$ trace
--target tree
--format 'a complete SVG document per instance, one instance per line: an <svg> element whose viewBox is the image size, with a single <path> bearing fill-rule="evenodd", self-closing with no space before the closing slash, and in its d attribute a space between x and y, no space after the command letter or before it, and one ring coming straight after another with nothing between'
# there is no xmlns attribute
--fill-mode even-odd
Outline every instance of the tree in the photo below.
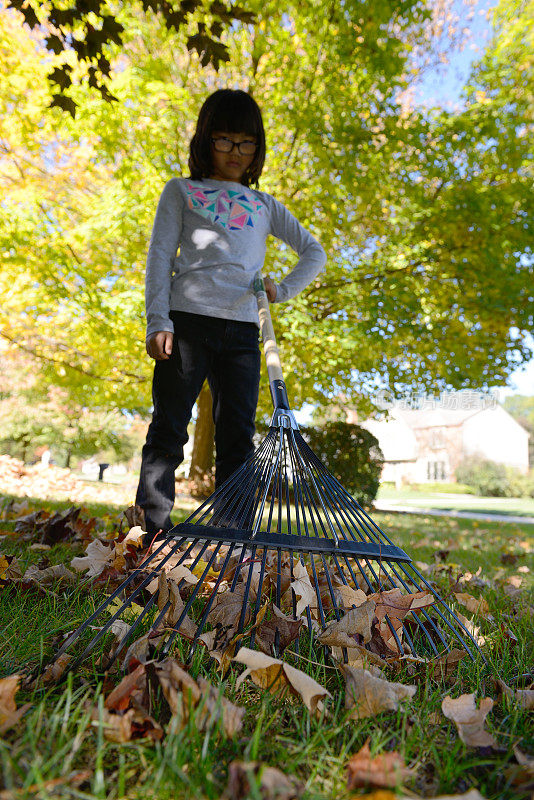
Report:
<svg viewBox="0 0 534 800"><path fill-rule="evenodd" d="M32 460L40 446L46 445L53 450L56 458L62 460L67 467L71 466L71 457L82 458L98 455L105 461L114 462L128 460L140 449L142 442L142 432L138 429L137 420L129 418L113 409L89 408L73 405L66 391L58 387L50 386L43 392L35 375L31 359L14 351L4 350L0 364L0 444L4 450L24 461Z"/></svg>
<svg viewBox="0 0 534 800"><path fill-rule="evenodd" d="M118 100L109 90L108 82L112 66L108 56L110 47L123 45L124 27L117 18L114 4L104 0L87 0L82 3L67 4L51 0L46 4L24 0L9 0L8 8L15 9L23 15L25 23L33 30L45 24L47 33L44 43L49 52L62 58L47 75L53 91L50 106L56 106L75 116L77 104L67 92L73 84L73 67L78 67L78 80L81 72L87 80L88 86L100 93L103 100L109 102ZM175 3L164 0L141 0L140 6L145 14L151 11L160 15L169 31L184 29L187 33L186 44L189 51L197 52L202 65L212 64L215 70L220 62L228 60L228 47L219 39L224 29L236 21L252 22L254 18L250 12L235 4L228 7L218 0L185 0Z"/></svg>
<svg viewBox="0 0 534 800"><path fill-rule="evenodd" d="M422 2L329 4L326 9L315 0L279 7L254 1L255 24L237 24L223 36L231 58L217 74L187 51L184 31L170 35L158 19L141 18L125 5L119 18L127 33L109 85L121 103L110 106L95 99L82 84L71 88L79 109L75 121L46 108L49 102L39 44L3 19L1 113L7 145L2 160L3 181L13 197L0 207L3 243L7 253L0 282L4 300L0 315L3 336L36 354L43 362L43 381L59 383L82 405L148 409L150 367L143 353L142 276L146 246L157 198L165 180L174 174L186 174L187 145L201 100L218 85L237 85L252 89L264 111L270 156L261 187L277 196L318 236L330 256L325 274L289 305L273 307L291 397L296 407L306 400L327 407L342 393L365 416L370 411L377 380L396 397L410 389L437 392L444 388L482 388L503 382L514 368L532 356L520 337L532 324L534 302L528 288L532 186L526 134L532 121L523 87L530 74L525 33L533 25L519 3L503 0L496 15L495 38L467 86L465 108L459 112L412 110L399 100L409 86L408 49L423 38L430 11ZM269 242L266 269L277 278L293 261L281 244ZM19 38L26 57L21 65L12 56L13 40ZM268 414L269 396L264 380L259 415Z"/></svg>
<svg viewBox="0 0 534 800"><path fill-rule="evenodd" d="M214 463L214 425L212 413L212 398L210 389L207 380L203 386L197 401L197 417L195 425L195 434L191 456L191 461L188 479L193 482L195 494L201 494L212 493L208 490L213 490L212 481L212 471Z"/></svg>

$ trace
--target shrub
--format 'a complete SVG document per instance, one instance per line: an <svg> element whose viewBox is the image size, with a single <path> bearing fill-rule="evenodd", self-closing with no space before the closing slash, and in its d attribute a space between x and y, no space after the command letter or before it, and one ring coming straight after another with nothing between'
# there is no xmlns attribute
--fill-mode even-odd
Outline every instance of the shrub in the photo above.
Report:
<svg viewBox="0 0 534 800"><path fill-rule="evenodd" d="M378 491L383 463L383 457L376 438L368 431L358 425L341 422L328 422L321 426L315 427L301 427L301 435L324 465L357 500L362 505L368 506L372 504Z"/></svg>
<svg viewBox="0 0 534 800"><path fill-rule="evenodd" d="M534 477L532 473L525 475L511 467L475 456L471 456L463 460L456 470L456 477L458 481L472 487L476 493L482 496L501 497L534 497Z"/></svg>

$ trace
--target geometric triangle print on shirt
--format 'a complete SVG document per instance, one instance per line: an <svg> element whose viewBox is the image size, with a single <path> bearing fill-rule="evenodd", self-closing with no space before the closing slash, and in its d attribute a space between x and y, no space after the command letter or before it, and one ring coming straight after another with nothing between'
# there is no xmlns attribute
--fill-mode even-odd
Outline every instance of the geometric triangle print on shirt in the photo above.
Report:
<svg viewBox="0 0 534 800"><path fill-rule="evenodd" d="M238 190L214 189L200 188L186 181L186 191L188 208L192 209L212 222L216 222L226 229L231 230L242 230L246 227L254 227L254 218L263 213L263 204L243 191Z"/></svg>

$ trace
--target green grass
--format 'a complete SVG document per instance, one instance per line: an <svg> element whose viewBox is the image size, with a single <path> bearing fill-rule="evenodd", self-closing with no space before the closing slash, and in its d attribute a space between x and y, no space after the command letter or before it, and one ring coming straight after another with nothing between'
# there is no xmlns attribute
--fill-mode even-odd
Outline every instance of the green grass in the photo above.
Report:
<svg viewBox="0 0 534 800"><path fill-rule="evenodd" d="M397 490L390 485L380 487L377 497L378 500L388 501L397 505L413 506L423 508L434 508L448 510L472 511L482 513L493 513L501 515L522 515L534 517L534 499L524 498L504 498L482 497L463 492L455 493L451 490L439 491L434 484L432 489L425 490L424 485L417 488L408 487Z"/></svg>
<svg viewBox="0 0 534 800"><path fill-rule="evenodd" d="M159 798L220 798L226 788L228 765L234 760L256 760L278 768L302 782L306 799L355 797L346 791L346 762L368 740L373 754L397 749L415 772L407 786L419 796L462 793L474 785L487 800L515 800L522 796L507 777L506 766L513 763L513 745L519 743L526 753L534 746L526 712L510 701L496 703L486 725L499 742L499 751L482 751L466 747L458 737L455 726L440 713L442 698L472 692L496 697L491 677L496 675L509 684L532 669L533 645L529 588L531 573L517 571L528 564L526 548L532 541L532 527L513 524L389 514L372 515L394 542L431 568L433 578L444 592L459 573L481 569L480 578L493 583L482 592L497 623L479 622L490 643L485 650L488 666L465 659L449 685L421 675L415 698L399 710L359 721L349 720L344 705L343 677L319 648L312 652L312 663L287 653L287 660L322 683L332 694L322 718L312 719L299 698L273 696L247 681L236 689L240 668L234 667L221 685L226 697L246 709L243 730L233 739L225 738L220 722L212 720L200 731L195 712L183 729L172 719L161 742L138 740L119 745L105 739L98 712L102 705L102 685L91 664L86 664L63 684L47 689L21 690L16 704L32 703L23 720L0 739L3 785L17 798ZM89 616L103 595L80 582L74 587L52 587L44 594L0 588L1 674L31 671L57 648L62 636ZM0 537L0 553L15 554L24 567L44 556L12 534ZM218 686L222 678L198 650L191 666L191 675L203 674ZM45 553L51 563L67 562L81 550L61 543ZM86 511L103 519L109 529L117 524L121 510L90 505ZM503 590L509 577L521 577L523 592L509 597ZM68 503L42 503L36 499L33 507L66 508ZM406 672L388 678L406 683L415 682ZM516 645L502 633L501 622L515 634ZM153 715L157 719L165 704L157 697ZM14 521L0 522L0 531L13 531ZM87 769L90 774L77 785L74 776ZM177 508L176 519L183 519L190 510ZM248 797L262 797L254 785ZM98 709L96 721L89 716L92 708ZM480 590L466 586L465 590L478 595Z"/></svg>

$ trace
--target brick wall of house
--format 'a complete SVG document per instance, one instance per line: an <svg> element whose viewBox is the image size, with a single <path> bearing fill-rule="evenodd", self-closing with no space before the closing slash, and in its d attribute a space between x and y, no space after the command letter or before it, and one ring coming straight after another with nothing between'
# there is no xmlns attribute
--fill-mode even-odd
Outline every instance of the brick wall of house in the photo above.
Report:
<svg viewBox="0 0 534 800"><path fill-rule="evenodd" d="M427 472L426 479L430 481L435 480L455 481L455 471L463 456L463 444L461 426L457 426L435 426L424 428L415 428L414 432L418 445L418 461L420 465L420 474ZM428 472L426 465L437 465ZM444 472L441 478L439 471L442 464ZM432 474L434 468L437 472Z"/></svg>

